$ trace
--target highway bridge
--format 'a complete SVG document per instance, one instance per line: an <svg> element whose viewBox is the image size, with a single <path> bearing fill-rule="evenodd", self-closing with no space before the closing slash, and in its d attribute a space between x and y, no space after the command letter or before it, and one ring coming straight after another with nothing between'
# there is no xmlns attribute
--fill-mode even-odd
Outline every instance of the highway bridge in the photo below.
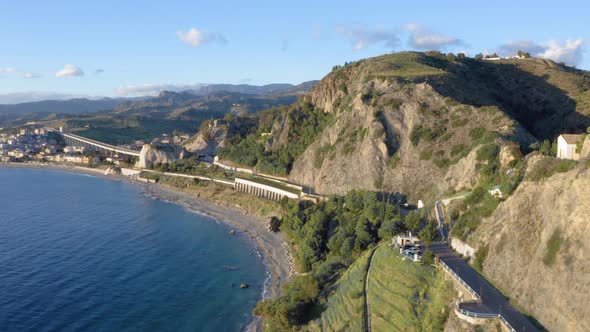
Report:
<svg viewBox="0 0 590 332"><path fill-rule="evenodd" d="M134 157L139 157L140 151L133 150L112 145L94 140L77 135L60 131L54 130L50 130L61 134L66 144L70 146L77 146L86 148L86 149L98 151L107 154L109 153Z"/></svg>

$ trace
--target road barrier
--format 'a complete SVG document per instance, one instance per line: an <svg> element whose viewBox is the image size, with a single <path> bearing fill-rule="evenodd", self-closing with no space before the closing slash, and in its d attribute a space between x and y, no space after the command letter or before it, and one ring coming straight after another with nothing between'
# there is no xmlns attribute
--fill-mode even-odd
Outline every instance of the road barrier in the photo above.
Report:
<svg viewBox="0 0 590 332"><path fill-rule="evenodd" d="M462 314L470 317L479 318L498 318L503 325L511 332L518 332L501 314L478 313L474 312L461 308L460 309L460 304L457 304L456 309ZM466 288L469 293L476 299L476 301L481 303L481 296L477 293L456 273L442 260L438 259L439 266L441 266Z"/></svg>

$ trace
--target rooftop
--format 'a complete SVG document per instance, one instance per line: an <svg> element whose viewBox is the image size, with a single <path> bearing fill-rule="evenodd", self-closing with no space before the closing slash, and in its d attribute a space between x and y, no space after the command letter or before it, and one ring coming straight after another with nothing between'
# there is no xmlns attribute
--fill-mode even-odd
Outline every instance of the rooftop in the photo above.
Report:
<svg viewBox="0 0 590 332"><path fill-rule="evenodd" d="M563 137L567 144L576 144L585 136L578 134L562 134L561 137Z"/></svg>

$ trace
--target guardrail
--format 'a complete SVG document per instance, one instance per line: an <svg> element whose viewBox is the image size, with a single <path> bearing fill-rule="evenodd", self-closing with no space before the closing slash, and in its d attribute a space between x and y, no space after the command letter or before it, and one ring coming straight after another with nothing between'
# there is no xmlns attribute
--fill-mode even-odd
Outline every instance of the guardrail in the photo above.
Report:
<svg viewBox="0 0 590 332"><path fill-rule="evenodd" d="M470 317L479 318L500 318L500 314L482 313L478 313L467 310L460 307L460 303L456 305L456 310L460 312L462 314Z"/></svg>
<svg viewBox="0 0 590 332"><path fill-rule="evenodd" d="M459 307L459 304L457 304L456 309L461 313L467 316L477 318L498 318L503 325L511 332L517 332L517 330L500 314L476 313ZM481 296L474 291L469 285L442 260L438 259L439 264L467 289L467 290L477 301L481 301Z"/></svg>
<svg viewBox="0 0 590 332"><path fill-rule="evenodd" d="M479 301L481 300L481 296L478 294L456 273L443 261L439 259L438 261L441 266L463 285L474 298Z"/></svg>

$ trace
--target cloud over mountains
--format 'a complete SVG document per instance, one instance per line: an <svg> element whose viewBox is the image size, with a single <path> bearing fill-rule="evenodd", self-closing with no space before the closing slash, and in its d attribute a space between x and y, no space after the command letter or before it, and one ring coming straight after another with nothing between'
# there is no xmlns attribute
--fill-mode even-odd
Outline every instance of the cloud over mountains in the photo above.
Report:
<svg viewBox="0 0 590 332"><path fill-rule="evenodd" d="M463 41L454 37L441 34L434 32L420 24L412 23L405 26L405 30L409 32L409 40L408 42L411 47L418 50L437 50L452 46L464 45Z"/></svg>
<svg viewBox="0 0 590 332"><path fill-rule="evenodd" d="M74 65L70 64L66 64L63 69L62 69L57 72L56 72L55 76L59 78L73 77L77 77L84 76L84 73L82 69Z"/></svg>
<svg viewBox="0 0 590 332"><path fill-rule="evenodd" d="M498 51L503 55L513 55L520 51L525 51L536 57L544 58L553 60L557 62L562 62L568 65L578 65L582 62L583 54L583 39L569 39L564 42L560 42L556 40L552 40L544 44L537 43L531 40L527 40L511 41L500 46Z"/></svg>
<svg viewBox="0 0 590 332"><path fill-rule="evenodd" d="M150 96L158 95L160 92L165 90L174 92L198 89L204 85L200 83L195 83L193 84L155 84L133 85L123 86L116 89L116 92L118 96L126 97L143 96L149 95Z"/></svg>
<svg viewBox="0 0 590 332"><path fill-rule="evenodd" d="M216 33L207 33L203 31L196 28L192 28L183 32L182 30L177 31L177 35L180 40L190 46L195 47L201 46L208 43L220 43L222 44L227 43L227 39L223 35Z"/></svg>
<svg viewBox="0 0 590 332"><path fill-rule="evenodd" d="M381 44L391 48L396 47L399 43L399 38L395 32L387 31L383 28L373 29L368 29L367 27L360 25L355 26L351 28L346 26L341 25L336 27L336 30L339 34L351 40L353 46L353 50L360 50L375 44Z"/></svg>

